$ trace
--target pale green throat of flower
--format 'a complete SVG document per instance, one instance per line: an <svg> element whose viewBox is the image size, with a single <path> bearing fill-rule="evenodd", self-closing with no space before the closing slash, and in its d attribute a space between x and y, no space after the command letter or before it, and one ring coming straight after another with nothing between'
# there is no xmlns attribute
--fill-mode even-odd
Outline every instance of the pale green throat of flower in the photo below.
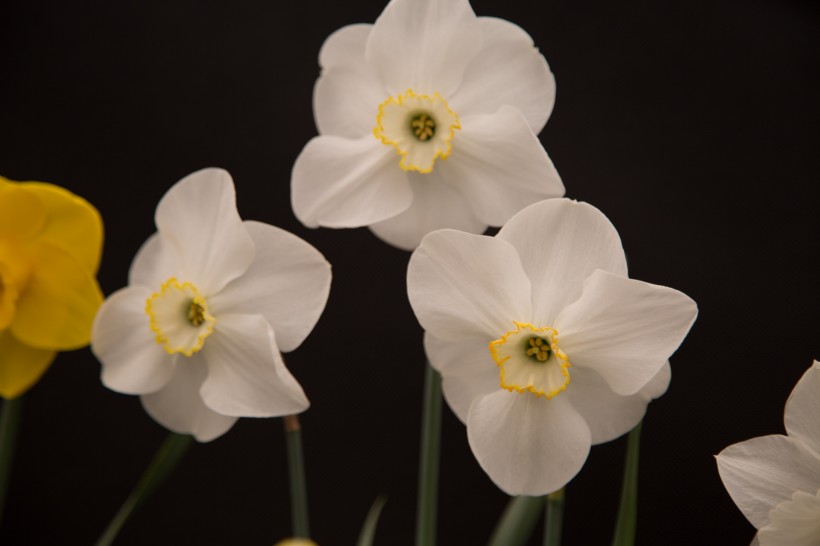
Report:
<svg viewBox="0 0 820 546"><path fill-rule="evenodd" d="M389 98L379 106L373 133L383 144L394 147L400 158L399 167L404 170L425 173L432 172L436 159L446 159L452 153L452 141L456 130L461 128L458 116L438 93L431 95L418 95L412 90L408 89L404 94Z"/></svg>
<svg viewBox="0 0 820 546"><path fill-rule="evenodd" d="M160 290L149 297L146 302L145 312L149 317L151 330L156 334L156 341L170 354L181 353L186 356L191 356L202 348L207 337L213 332L216 319L209 313L206 300L195 286L189 282L180 283L176 278L171 277L161 286Z"/></svg>
<svg viewBox="0 0 820 546"><path fill-rule="evenodd" d="M498 339L489 343L489 350L500 371L500 386L512 392L525 393L529 392L539 397L543 396L549 399L566 389L570 382L569 369L571 365L566 354L558 347L558 331L551 327L537 327L528 323L514 322L516 329L507 332Z"/></svg>

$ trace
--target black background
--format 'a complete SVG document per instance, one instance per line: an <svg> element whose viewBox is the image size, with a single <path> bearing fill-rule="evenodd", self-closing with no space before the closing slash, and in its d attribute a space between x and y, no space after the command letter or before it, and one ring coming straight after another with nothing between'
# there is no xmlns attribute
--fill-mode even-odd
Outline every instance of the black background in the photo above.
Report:
<svg viewBox="0 0 820 546"><path fill-rule="evenodd" d="M557 76L556 110L540 136L563 178L569 197L590 202L606 213L621 233L632 277L681 289L699 303L700 316L674 360L670 392L650 406L643 431L638 544L748 544L754 532L723 489L712 457L727 445L756 436L782 432L782 407L798 378L817 356L817 135L819 123L818 11L807 2L745 0L704 2L474 0L475 12L515 21L531 34ZM379 1L319 2L74 1L0 3L0 173L11 179L55 182L91 200L103 214L107 235L100 281L106 295L125 285L128 266L139 245L153 232L153 210L163 193L182 176L207 165L227 168L235 179L241 216L278 225L307 239L333 263L333 283L326 311L305 344L285 358L313 403L303 418L313 536L323 546L353 544L370 504L379 493L389 497L377 534L377 545L410 545L413 536L423 360L421 332L407 301L404 280L408 254L381 243L367 230L307 230L294 218L289 201L289 172L300 149L316 133L310 108L319 48L326 35L345 24L374 21L385 5ZM143 412L137 398L110 392L98 381L99 366L88 349L62 355L27 397L1 544L91 544L134 484L166 432ZM244 419L215 442L195 446L162 491L126 526L117 545L270 545L290 532L282 423L276 419ZM442 449L439 539L441 545L484 544L507 499L478 467L467 446L464 426L445 408ZM609 544L617 502L625 443L622 439L593 449L585 467L567 489L565 545Z"/></svg>

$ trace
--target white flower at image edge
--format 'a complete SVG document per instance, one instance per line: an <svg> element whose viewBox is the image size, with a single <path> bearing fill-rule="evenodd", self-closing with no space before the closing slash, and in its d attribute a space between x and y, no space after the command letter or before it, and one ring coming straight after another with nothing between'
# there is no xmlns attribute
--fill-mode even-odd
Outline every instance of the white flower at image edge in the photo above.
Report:
<svg viewBox="0 0 820 546"><path fill-rule="evenodd" d="M154 419L174 432L192 434L198 441L209 441L225 433L240 416L268 417L299 413L310 405L302 389L284 365L279 351L290 351L299 346L315 325L327 301L331 277L330 265L316 249L294 235L268 224L241 220L237 211L233 181L226 171L212 168L195 172L175 184L158 203L155 219L158 231L145 242L130 267L129 284L106 299L96 317L92 333L92 350L102 364L102 382L113 391L140 395L143 406Z"/></svg>
<svg viewBox="0 0 820 546"><path fill-rule="evenodd" d="M455 414L466 424L470 447L483 469L500 488L510 495L543 495L563 487L583 466L591 445L609 441L629 431L642 419L649 401L665 392L671 374L667 359L679 347L697 315L696 303L679 291L627 278L626 259L616 230L602 213L588 204L552 198L519 211L494 238L442 229L427 236L411 257L408 272L408 291L411 304L426 333L426 350L432 366L442 374L444 396Z"/></svg>
<svg viewBox="0 0 820 546"><path fill-rule="evenodd" d="M314 115L320 136L311 139L297 159L292 172L292 203L295 214L306 226L342 228L369 226L377 236L396 247L413 250L425 234L439 228L452 228L474 233L483 232L487 226L500 226L523 207L546 198L563 196L564 186L537 137L552 112L556 84L547 64L528 34L515 24L496 18L476 16L467 0L392 0L374 24L357 24L343 27L327 38L320 52L321 75L314 88Z"/></svg>
<svg viewBox="0 0 820 546"><path fill-rule="evenodd" d="M820 546L820 364L815 360L796 385L785 405L784 422L787 435L772 435L755 438L729 446L717 456L718 469L724 485L736 504L758 532L752 544L764 546Z"/></svg>

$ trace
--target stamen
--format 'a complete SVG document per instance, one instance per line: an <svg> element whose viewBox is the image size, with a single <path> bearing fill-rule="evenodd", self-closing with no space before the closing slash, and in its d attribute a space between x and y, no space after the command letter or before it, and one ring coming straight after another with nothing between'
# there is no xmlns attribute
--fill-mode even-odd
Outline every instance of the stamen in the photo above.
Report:
<svg viewBox="0 0 820 546"><path fill-rule="evenodd" d="M420 113L413 116L410 123L411 129L416 137L423 142L433 137L435 133L436 125L435 120L426 113Z"/></svg>
<svg viewBox="0 0 820 546"><path fill-rule="evenodd" d="M200 326L205 320L205 310L203 306L195 299L190 302L187 314L187 318L190 323L194 326Z"/></svg>
<svg viewBox="0 0 820 546"><path fill-rule="evenodd" d="M551 348L549 342L539 337L531 337L528 341L529 348L526 351L526 355L531 357L540 362L545 362L550 358Z"/></svg>

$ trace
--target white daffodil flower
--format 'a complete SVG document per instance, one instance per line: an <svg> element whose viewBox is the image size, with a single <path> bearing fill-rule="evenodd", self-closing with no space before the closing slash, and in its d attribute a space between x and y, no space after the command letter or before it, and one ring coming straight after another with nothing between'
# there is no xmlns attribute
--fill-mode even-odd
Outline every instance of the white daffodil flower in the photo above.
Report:
<svg viewBox="0 0 820 546"><path fill-rule="evenodd" d="M583 466L591 445L614 439L633 428L643 417L648 401L664 393L670 376L667 360L683 340L697 315L696 303L679 291L627 278L626 259L617 233L607 218L593 206L564 199L552 199L529 206L514 216L494 238L443 229L427 235L413 254L408 269L408 291L411 304L426 333L426 350L431 363L442 375L444 393L450 407L467 426L469 444L480 465L503 491L512 495L543 495L563 487Z"/></svg>
<svg viewBox="0 0 820 546"><path fill-rule="evenodd" d="M717 457L718 470L724 485L734 501L746 517L758 531L752 543L764 546L817 546L820 542L820 362L815 361L796 385L785 405L784 420L787 435L772 435L750 439L727 447Z"/></svg>
<svg viewBox="0 0 820 546"><path fill-rule="evenodd" d="M92 331L92 350L102 364L102 382L114 391L140 395L144 408L156 420L174 432L193 434L199 441L209 441L225 433L240 416L269 417L303 412L310 405L301 387L286 368L279 352L298 348L318 320L328 297L331 276L330 265L316 249L287 231L257 221L242 221L237 211L234 186L229 173L220 169L203 169L182 179L165 194L156 209L157 232L145 242L130 266L129 285L108 297L97 314Z"/></svg>
<svg viewBox="0 0 820 546"><path fill-rule="evenodd" d="M483 232L488 225L500 226L523 207L546 198L563 196L564 186L537 137L553 109L556 84L547 64L527 33L511 22L489 17L477 18L467 0L392 0L375 23L345 26L328 37L319 54L321 73L314 90L314 114L320 135L309 142L296 160L292 175L292 203L295 214L306 226L342 228L369 226L377 236L396 247L412 250L426 233L441 228L454 228L473 233Z"/></svg>

